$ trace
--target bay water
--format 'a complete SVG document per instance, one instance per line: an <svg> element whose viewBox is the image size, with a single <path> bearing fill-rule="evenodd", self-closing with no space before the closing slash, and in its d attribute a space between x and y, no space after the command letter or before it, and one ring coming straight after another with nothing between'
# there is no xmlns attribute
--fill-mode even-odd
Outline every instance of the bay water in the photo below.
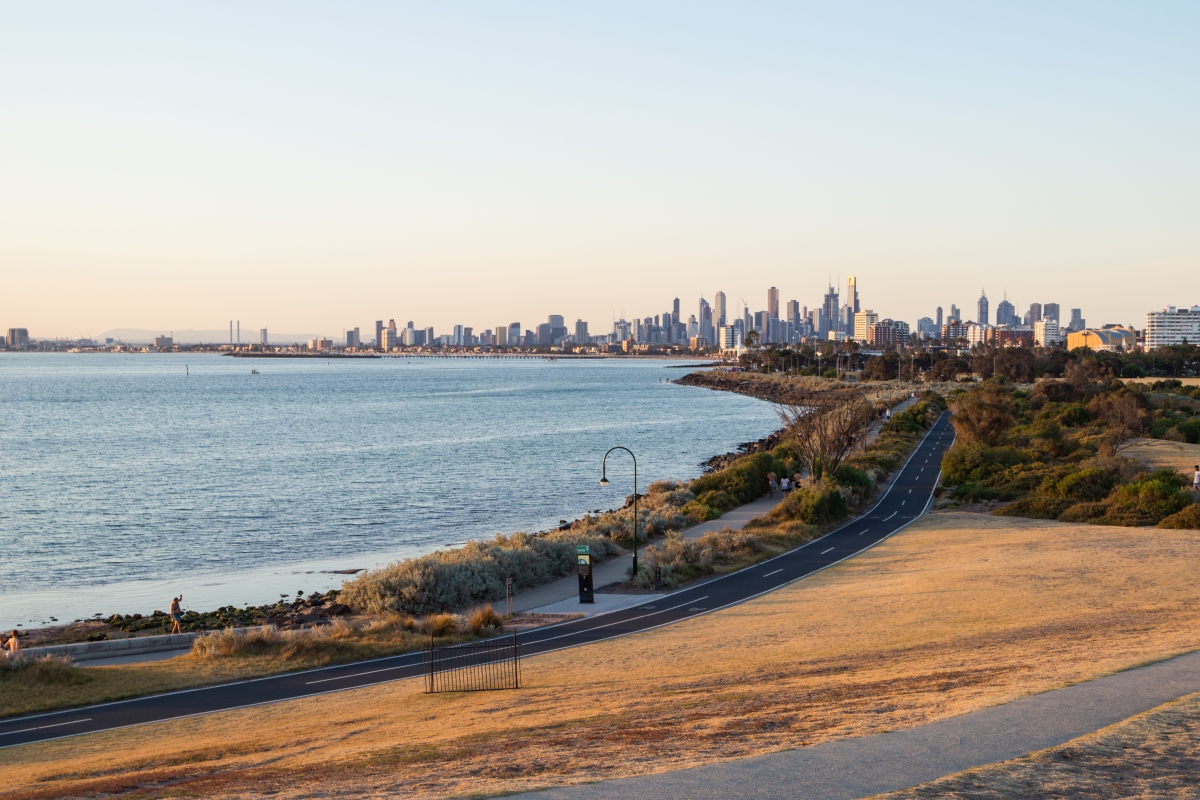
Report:
<svg viewBox="0 0 1200 800"><path fill-rule="evenodd" d="M620 450L609 457L609 488L598 486L602 455L613 445L625 445L638 456L639 489L658 479L696 477L705 459L766 435L779 426L771 403L668 382L689 371L663 360L562 360L476 358L238 359L210 354L5 354L0 362L0 628L165 609L173 595L183 592L185 609L254 604L340 586L346 569L367 568L500 532L545 530L592 510L619 507L633 488L631 459Z"/></svg>

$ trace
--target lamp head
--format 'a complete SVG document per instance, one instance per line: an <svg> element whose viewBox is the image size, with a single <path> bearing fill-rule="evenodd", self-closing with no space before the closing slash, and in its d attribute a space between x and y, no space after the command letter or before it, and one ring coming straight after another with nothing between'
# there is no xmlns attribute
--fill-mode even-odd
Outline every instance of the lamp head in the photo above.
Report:
<svg viewBox="0 0 1200 800"><path fill-rule="evenodd" d="M607 487L610 483L606 477L607 476L602 476L599 482L601 487Z"/></svg>

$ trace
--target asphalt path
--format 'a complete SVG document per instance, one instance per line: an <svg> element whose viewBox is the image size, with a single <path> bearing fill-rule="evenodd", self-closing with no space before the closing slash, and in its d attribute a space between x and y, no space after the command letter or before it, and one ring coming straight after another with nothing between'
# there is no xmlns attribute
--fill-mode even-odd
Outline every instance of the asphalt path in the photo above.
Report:
<svg viewBox="0 0 1200 800"><path fill-rule="evenodd" d="M903 465L882 497L865 513L819 539L750 568L673 593L653 603L529 631L519 636L523 658L654 629L741 603L777 589L854 556L902 529L928 510L938 480L942 455L954 438L948 414L943 414ZM423 654L416 652L391 657L204 688L192 689L64 711L0 720L0 748L348 690L421 676Z"/></svg>

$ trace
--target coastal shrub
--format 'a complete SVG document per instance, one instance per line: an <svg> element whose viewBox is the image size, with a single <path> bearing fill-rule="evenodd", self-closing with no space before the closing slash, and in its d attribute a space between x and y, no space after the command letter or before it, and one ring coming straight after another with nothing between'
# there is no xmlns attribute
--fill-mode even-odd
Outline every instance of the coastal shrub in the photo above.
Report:
<svg viewBox="0 0 1200 800"><path fill-rule="evenodd" d="M843 519L847 516L848 510L846 499L835 480L825 479L821 483L810 487L802 487L791 492L789 497L763 518L769 522L780 522L794 520L811 525L823 525Z"/></svg>
<svg viewBox="0 0 1200 800"><path fill-rule="evenodd" d="M503 618L493 609L492 605L488 604L472 612L467 621L467 628L474 635L487 635L503 629Z"/></svg>
<svg viewBox="0 0 1200 800"><path fill-rule="evenodd" d="M1104 516L1108 510L1108 503L1094 501L1077 503L1069 507L1058 516L1058 521L1069 522L1089 522Z"/></svg>
<svg viewBox="0 0 1200 800"><path fill-rule="evenodd" d="M426 633L433 637L442 637L454 635L460 631L461 627L458 616L448 613L430 614L425 618L423 626Z"/></svg>
<svg viewBox="0 0 1200 800"><path fill-rule="evenodd" d="M1058 519L1060 515L1073 505L1073 501L1039 494L1034 494L1019 499L993 512L994 515L1003 516L1025 517L1039 519Z"/></svg>
<svg viewBox="0 0 1200 800"><path fill-rule="evenodd" d="M983 501L998 500L1003 498L1001 492L995 489L975 483L967 482L953 487L949 493L950 497L965 503L974 503Z"/></svg>
<svg viewBox="0 0 1200 800"><path fill-rule="evenodd" d="M1200 444L1200 419L1194 418L1178 424L1175 428L1183 435L1185 442L1193 444Z"/></svg>
<svg viewBox="0 0 1200 800"><path fill-rule="evenodd" d="M771 454L759 452L738 458L727 468L693 480L689 488L697 498L707 496L718 505L705 504L721 513L754 500L766 493L769 487L767 476L772 471L779 473L780 466Z"/></svg>
<svg viewBox="0 0 1200 800"><path fill-rule="evenodd" d="M1059 498L1081 501L1098 501L1104 499L1119 481L1119 475L1098 467L1090 467L1070 474L1049 485L1047 492Z"/></svg>
<svg viewBox="0 0 1200 800"><path fill-rule="evenodd" d="M1180 511L1166 517L1158 522L1157 527L1167 529L1200 529L1200 503L1191 503Z"/></svg>
<svg viewBox="0 0 1200 800"><path fill-rule="evenodd" d="M498 601L505 597L505 578L512 577L517 590L544 584L572 572L576 564L576 545L588 544L597 562L617 552L616 544L607 537L579 534L573 531L556 531L541 537L528 534L498 535L491 541L472 541L460 548L438 551L366 572L345 583L339 599L353 608L373 613L395 612L417 616Z"/></svg>
<svg viewBox="0 0 1200 800"><path fill-rule="evenodd" d="M1099 524L1127 526L1152 525L1184 509L1191 503L1191 498L1181 491L1182 481L1179 475L1170 469L1161 469L1141 476L1131 483L1119 488L1109 500L1109 508L1107 514L1093 521Z"/></svg>
<svg viewBox="0 0 1200 800"><path fill-rule="evenodd" d="M839 485L855 489L864 497L872 490L873 483L869 475L865 471L849 465L842 465L835 475L835 480Z"/></svg>
<svg viewBox="0 0 1200 800"><path fill-rule="evenodd" d="M1028 460L1026 455L1012 447L981 444L956 443L945 453L942 463L942 477L947 486L970 482L978 483L984 481Z"/></svg>
<svg viewBox="0 0 1200 800"><path fill-rule="evenodd" d="M769 548L757 535L744 531L733 531L727 528L719 532L710 532L696 540L685 539L680 533L671 532L664 541L648 547L637 575L631 577L629 582L642 588L652 588L654 567L661 567L663 586L674 588L694 578L712 574L723 567L736 567L766 552Z"/></svg>
<svg viewBox="0 0 1200 800"><path fill-rule="evenodd" d="M8 682L28 688L72 686L86 683L94 679L85 670L72 665L67 658L54 656L30 657L20 654L13 656L0 654L0 686Z"/></svg>

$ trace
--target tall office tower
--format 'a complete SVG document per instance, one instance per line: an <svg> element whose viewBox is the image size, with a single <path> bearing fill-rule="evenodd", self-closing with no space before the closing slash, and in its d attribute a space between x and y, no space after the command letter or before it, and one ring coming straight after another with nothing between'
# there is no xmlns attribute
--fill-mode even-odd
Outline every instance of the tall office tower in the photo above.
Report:
<svg viewBox="0 0 1200 800"><path fill-rule="evenodd" d="M1060 305L1057 303L1045 303L1042 308L1042 316L1044 320L1052 320L1056 322L1060 321Z"/></svg>
<svg viewBox="0 0 1200 800"><path fill-rule="evenodd" d="M713 329L713 319L712 308L705 299L701 297L699 301L699 322L698 335L704 337L710 342L714 341L715 337Z"/></svg>
<svg viewBox="0 0 1200 800"><path fill-rule="evenodd" d="M1042 320L1042 307L1040 303L1031 303L1027 315L1027 324L1033 324Z"/></svg>
<svg viewBox="0 0 1200 800"><path fill-rule="evenodd" d="M1086 329L1086 324L1084 319L1081 315L1081 309L1075 308L1071 310L1071 318L1069 328L1073 331L1080 331Z"/></svg>
<svg viewBox="0 0 1200 800"><path fill-rule="evenodd" d="M552 345L553 341L552 336L552 327L549 322L539 324L537 330L537 338L536 342L539 346L546 345Z"/></svg>
<svg viewBox="0 0 1200 800"><path fill-rule="evenodd" d="M473 327L463 327L462 340L463 338L463 345L470 346L478 343L473 335Z"/></svg>
<svg viewBox="0 0 1200 800"><path fill-rule="evenodd" d="M989 325L989 303L986 294L986 289L981 291L981 296L977 303L977 317L976 321L981 325Z"/></svg>
<svg viewBox="0 0 1200 800"><path fill-rule="evenodd" d="M1017 324L1015 309L1014 305L1008 301L1005 293L1004 299L997 305L996 325L1001 326L1009 326Z"/></svg>
<svg viewBox="0 0 1200 800"><path fill-rule="evenodd" d="M937 328L939 333L943 324L943 311L942 307L937 307L936 312L936 318Z"/></svg>
<svg viewBox="0 0 1200 800"><path fill-rule="evenodd" d="M771 287L768 289L767 306L768 318L779 319L779 296L777 287Z"/></svg>
<svg viewBox="0 0 1200 800"><path fill-rule="evenodd" d="M233 322L231 319L230 324L230 342L229 342L232 346L233 342Z"/></svg>
<svg viewBox="0 0 1200 800"><path fill-rule="evenodd" d="M394 319L389 319L388 326L389 331L397 332L397 327L396 323Z"/></svg>
<svg viewBox="0 0 1200 800"><path fill-rule="evenodd" d="M674 321L670 312L664 312L661 317L661 325L663 341L669 343L674 342L674 330L673 325Z"/></svg>
<svg viewBox="0 0 1200 800"><path fill-rule="evenodd" d="M851 308L851 314L857 314L861 309L860 307L859 296L857 291L856 276L849 276L848 281L848 286L846 302Z"/></svg>
<svg viewBox="0 0 1200 800"><path fill-rule="evenodd" d="M497 325L495 329L495 338L494 345L500 347L504 347L508 345L508 338L507 340L508 328L506 325Z"/></svg>
<svg viewBox="0 0 1200 800"><path fill-rule="evenodd" d="M578 345L586 345L590 343L590 337L588 331L588 323L578 318L575 324L575 343Z"/></svg>
<svg viewBox="0 0 1200 800"><path fill-rule="evenodd" d="M383 320L377 320L375 324L375 346L380 347L382 343Z"/></svg>
<svg viewBox="0 0 1200 800"><path fill-rule="evenodd" d="M268 329L263 327L260 331L260 345L268 345Z"/></svg>
<svg viewBox="0 0 1200 800"><path fill-rule="evenodd" d="M425 329L424 344L427 346L433 346L436 342L436 338L434 328L431 326Z"/></svg>
<svg viewBox="0 0 1200 800"><path fill-rule="evenodd" d="M514 322L509 324L508 329L508 340L510 346L520 346L523 344L522 339L522 328L520 322Z"/></svg>
<svg viewBox="0 0 1200 800"><path fill-rule="evenodd" d="M359 335L359 328L345 331L345 347L356 347L360 346Z"/></svg>
<svg viewBox="0 0 1200 800"><path fill-rule="evenodd" d="M680 302L679 298L673 298L672 318L675 323L681 323L680 308Z"/></svg>
<svg viewBox="0 0 1200 800"><path fill-rule="evenodd" d="M786 318L795 328L799 328L801 322L799 302L794 300L792 301L788 301L786 305Z"/></svg>
<svg viewBox="0 0 1200 800"><path fill-rule="evenodd" d="M848 302L841 307L839 314L840 329L847 333L849 338L852 338L855 312Z"/></svg>
<svg viewBox="0 0 1200 800"><path fill-rule="evenodd" d="M237 344L241 345L240 344L240 320L238 320L237 323Z"/></svg>
<svg viewBox="0 0 1200 800"><path fill-rule="evenodd" d="M840 311L838 294L836 289L831 284L824 298L821 310L821 317L823 328L819 334L822 339L828 338L825 336L829 331L838 329L837 326Z"/></svg>
<svg viewBox="0 0 1200 800"><path fill-rule="evenodd" d="M451 343L456 346L460 346L464 344L463 337L465 327L460 324L453 326L453 335ZM391 325L389 325L389 330L393 330L395 328Z"/></svg>
<svg viewBox="0 0 1200 800"><path fill-rule="evenodd" d="M561 315L549 315L548 320L551 330L551 339L550 343L553 345L559 345L566 339L568 332L565 323L565 318Z"/></svg>
<svg viewBox="0 0 1200 800"><path fill-rule="evenodd" d="M719 291L715 294L713 308L714 324L718 327L725 326L727 321L726 314L726 296L724 292Z"/></svg>

